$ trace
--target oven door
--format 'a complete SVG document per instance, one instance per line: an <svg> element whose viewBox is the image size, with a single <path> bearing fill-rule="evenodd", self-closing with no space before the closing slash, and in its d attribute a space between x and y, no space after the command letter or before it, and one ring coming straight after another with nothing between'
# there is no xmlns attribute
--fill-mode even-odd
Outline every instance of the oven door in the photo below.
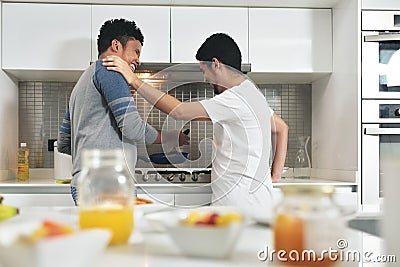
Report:
<svg viewBox="0 0 400 267"><path fill-rule="evenodd" d="M378 32L363 32L362 59L362 98L373 98L377 99L390 98L400 98L400 77L399 73L400 65L400 33L381 34Z"/></svg>
<svg viewBox="0 0 400 267"><path fill-rule="evenodd" d="M399 73L400 65L400 11L363 11L362 14L362 91L362 98L374 98L378 99L389 98L400 98L400 77Z"/></svg>
<svg viewBox="0 0 400 267"><path fill-rule="evenodd" d="M390 175L393 168L396 173L400 173L400 100L395 100L362 100L362 153L361 157L362 165L361 169L362 185L362 203L367 210L379 210L382 197L384 194L383 182L386 176Z"/></svg>
<svg viewBox="0 0 400 267"><path fill-rule="evenodd" d="M362 151L362 203L365 209L379 211L384 193L383 182L386 176L396 173L400 174L400 124L363 124ZM396 164L388 165L396 160Z"/></svg>

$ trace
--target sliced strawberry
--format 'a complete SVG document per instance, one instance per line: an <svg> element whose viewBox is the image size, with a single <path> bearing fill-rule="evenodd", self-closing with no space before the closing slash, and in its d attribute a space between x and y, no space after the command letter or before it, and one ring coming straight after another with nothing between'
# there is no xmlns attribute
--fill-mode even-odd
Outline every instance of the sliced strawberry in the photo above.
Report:
<svg viewBox="0 0 400 267"><path fill-rule="evenodd" d="M208 222L209 225L215 225L216 223L216 221L219 216L219 214L215 213L214 213L210 215Z"/></svg>

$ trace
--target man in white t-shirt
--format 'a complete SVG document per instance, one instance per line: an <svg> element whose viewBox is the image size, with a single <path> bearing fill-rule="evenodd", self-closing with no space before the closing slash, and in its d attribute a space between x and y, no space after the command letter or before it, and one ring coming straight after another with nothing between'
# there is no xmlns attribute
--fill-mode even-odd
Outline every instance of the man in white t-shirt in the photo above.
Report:
<svg viewBox="0 0 400 267"><path fill-rule="evenodd" d="M175 98L152 87L138 78L132 71L127 64L116 57L108 57L103 60L103 64L110 70L118 71L123 74L129 84L143 97L157 108L178 120L211 120L214 127L213 142L214 146L211 177L212 181L212 204L237 206L246 212L253 215L262 213L267 214L272 211L272 183L279 180L283 170L286 155L288 134L288 128L285 122L269 108L265 98L258 89L248 78L240 72L241 66L241 53L235 41L227 35L222 33L217 33L206 39L197 52L196 59L200 61L200 68L203 73L204 80L210 83L214 90L215 97L197 102L187 102L183 103ZM276 145L271 171L268 164L271 151L271 132Z"/></svg>
<svg viewBox="0 0 400 267"><path fill-rule="evenodd" d="M272 199L272 186L269 167L269 158L271 150L271 118L272 114L262 94L249 80L244 80L239 84L210 99L200 101L212 122L214 127L213 141L215 150L212 165L212 203L220 205L232 205L241 207L245 210L261 209L265 211L271 209Z"/></svg>

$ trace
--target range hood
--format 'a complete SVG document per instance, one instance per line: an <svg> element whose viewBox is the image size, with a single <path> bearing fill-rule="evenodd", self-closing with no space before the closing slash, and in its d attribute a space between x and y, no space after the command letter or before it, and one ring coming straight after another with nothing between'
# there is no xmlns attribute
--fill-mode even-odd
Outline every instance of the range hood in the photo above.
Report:
<svg viewBox="0 0 400 267"><path fill-rule="evenodd" d="M147 72L151 73L155 73L163 71L174 72L183 72L181 73L190 72L200 72L199 65L199 63L147 63L145 62L140 65L136 70L136 72L141 72L145 73ZM251 71L251 65L250 63L246 63L241 65L241 69L242 73L246 74Z"/></svg>
<svg viewBox="0 0 400 267"><path fill-rule="evenodd" d="M149 83L167 83L174 87L183 84L189 83L204 82L204 78L199 63L142 63L135 71L138 77ZM251 69L251 64L242 64L241 69L242 73L247 74Z"/></svg>
<svg viewBox="0 0 400 267"><path fill-rule="evenodd" d="M199 63L148 63L144 62L137 68L136 72L146 74L152 76L157 80L188 81L203 81L203 77L199 67ZM12 79L19 81L49 81L72 82L77 82L84 70L70 69L19 69L2 69L9 74ZM251 71L251 64L242 64L242 72L246 74Z"/></svg>

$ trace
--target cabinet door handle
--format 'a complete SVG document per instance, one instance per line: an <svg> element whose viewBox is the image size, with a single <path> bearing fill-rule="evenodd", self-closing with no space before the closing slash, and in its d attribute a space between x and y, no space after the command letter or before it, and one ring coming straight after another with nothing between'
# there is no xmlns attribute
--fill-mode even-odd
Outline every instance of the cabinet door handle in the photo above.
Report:
<svg viewBox="0 0 400 267"><path fill-rule="evenodd" d="M377 42L394 41L400 41L400 34L382 34L380 35L368 35L364 37L364 41L367 42Z"/></svg>
<svg viewBox="0 0 400 267"><path fill-rule="evenodd" d="M400 135L400 128L365 128L364 133L366 135Z"/></svg>

